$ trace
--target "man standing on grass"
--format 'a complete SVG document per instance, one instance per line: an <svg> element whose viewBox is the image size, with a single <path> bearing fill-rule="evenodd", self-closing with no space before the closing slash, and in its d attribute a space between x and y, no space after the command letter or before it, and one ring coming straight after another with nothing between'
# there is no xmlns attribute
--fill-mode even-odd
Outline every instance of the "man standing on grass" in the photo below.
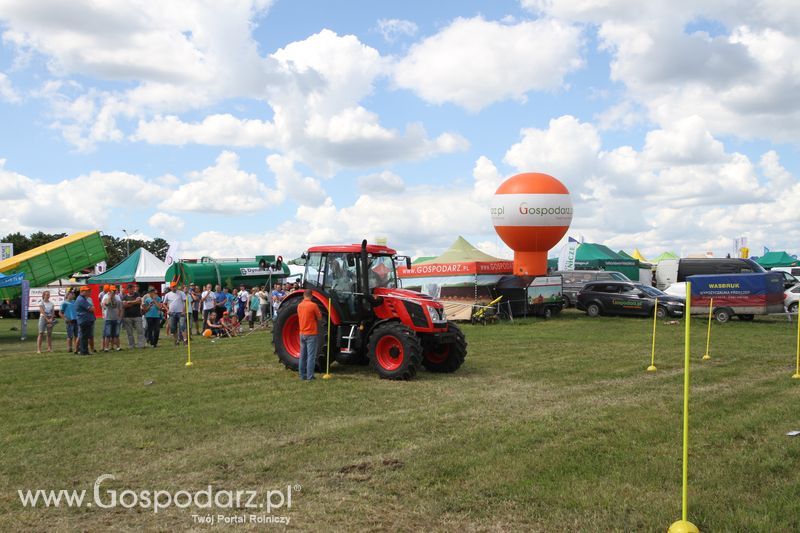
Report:
<svg viewBox="0 0 800 533"><path fill-rule="evenodd" d="M80 294L76 300L75 305L76 318L80 332L79 345L77 355L89 356L89 338L94 339L94 327L95 323L94 308L90 294L90 288L86 286L80 288Z"/></svg>
<svg viewBox="0 0 800 533"><path fill-rule="evenodd" d="M75 291L69 290L66 295L65 301L61 304L60 313L65 322L67 335L67 345L69 353L78 352L77 347L79 335L77 320L75 309ZM73 350L73 338L75 342L75 350Z"/></svg>
<svg viewBox="0 0 800 533"><path fill-rule="evenodd" d="M105 322L104 324L103 351L106 352L113 350L120 351L119 339L120 321L122 318L122 301L116 293L116 287L112 284L101 302L101 306L104 311Z"/></svg>
<svg viewBox="0 0 800 533"><path fill-rule="evenodd" d="M128 284L126 294L122 296L123 310L123 315L122 324L127 336L129 349L133 349L135 347L144 348L144 337L141 308L142 302L142 298L136 290L136 284Z"/></svg>
<svg viewBox="0 0 800 533"><path fill-rule="evenodd" d="M168 307L169 321L169 326L174 338L175 345L179 345L181 341L186 342L181 333L186 329L185 314L185 309L187 296L181 285L176 285L171 292L165 295L164 300L164 304Z"/></svg>
<svg viewBox="0 0 800 533"><path fill-rule="evenodd" d="M305 289L303 300L299 305L297 311L298 312L300 345L299 374L301 380L313 380L317 351L318 323L322 318L319 308L312 298L313 293L311 289Z"/></svg>

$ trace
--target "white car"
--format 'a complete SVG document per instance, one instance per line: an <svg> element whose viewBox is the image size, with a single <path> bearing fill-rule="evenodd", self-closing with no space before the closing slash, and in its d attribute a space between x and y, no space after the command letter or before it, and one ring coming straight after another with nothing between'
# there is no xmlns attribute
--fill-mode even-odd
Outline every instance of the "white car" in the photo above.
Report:
<svg viewBox="0 0 800 533"><path fill-rule="evenodd" d="M784 292L784 305L789 312L794 313L798 312L798 302L800 302L800 284L797 284Z"/></svg>
<svg viewBox="0 0 800 533"><path fill-rule="evenodd" d="M679 297L685 299L686 295L686 282L676 282L668 286L663 292L671 296Z"/></svg>

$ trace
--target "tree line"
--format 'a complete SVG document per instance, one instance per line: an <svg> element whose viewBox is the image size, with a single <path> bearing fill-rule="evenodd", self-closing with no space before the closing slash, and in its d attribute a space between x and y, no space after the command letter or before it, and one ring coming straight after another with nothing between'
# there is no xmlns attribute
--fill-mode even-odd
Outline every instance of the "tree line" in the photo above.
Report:
<svg viewBox="0 0 800 533"><path fill-rule="evenodd" d="M156 238L151 241L132 239L120 238L109 235L101 235L108 257L106 261L109 269L128 257L128 250L132 252L141 247L152 253L161 260L165 259L169 244L163 238ZM9 234L0 238L0 242L7 243L13 243L15 256L24 252L67 236L66 232L50 234L39 231L26 236L18 232Z"/></svg>

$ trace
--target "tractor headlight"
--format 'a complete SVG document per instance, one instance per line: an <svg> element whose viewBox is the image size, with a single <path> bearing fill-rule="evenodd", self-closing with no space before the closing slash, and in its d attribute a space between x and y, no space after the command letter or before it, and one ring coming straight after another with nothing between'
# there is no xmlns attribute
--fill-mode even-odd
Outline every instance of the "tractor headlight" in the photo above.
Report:
<svg viewBox="0 0 800 533"><path fill-rule="evenodd" d="M448 322L445 313L444 308L438 308L428 305L427 308L430 317L433 324L440 324Z"/></svg>

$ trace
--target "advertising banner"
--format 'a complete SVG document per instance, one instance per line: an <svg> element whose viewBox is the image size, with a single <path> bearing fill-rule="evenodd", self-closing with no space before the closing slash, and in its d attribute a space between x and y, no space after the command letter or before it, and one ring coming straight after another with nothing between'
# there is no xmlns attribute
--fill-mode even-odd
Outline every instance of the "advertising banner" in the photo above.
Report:
<svg viewBox="0 0 800 533"><path fill-rule="evenodd" d="M14 255L13 243L0 243L0 262L11 257Z"/></svg>
<svg viewBox="0 0 800 533"><path fill-rule="evenodd" d="M728 307L733 309L735 313L748 314L759 314L783 312L783 277L781 272L769 272L765 273L732 274L724 275L702 275L690 276L686 279L691 283L691 312L707 312L709 302L713 298L713 308Z"/></svg>
<svg viewBox="0 0 800 533"><path fill-rule="evenodd" d="M484 274L511 274L513 271L513 261L477 262L471 262L441 263L412 265L411 270L404 267L397 268L398 277L426 277L449 276Z"/></svg>
<svg viewBox="0 0 800 533"><path fill-rule="evenodd" d="M24 273L21 272L13 275L0 278L0 288L15 286L20 285L24 277Z"/></svg>

